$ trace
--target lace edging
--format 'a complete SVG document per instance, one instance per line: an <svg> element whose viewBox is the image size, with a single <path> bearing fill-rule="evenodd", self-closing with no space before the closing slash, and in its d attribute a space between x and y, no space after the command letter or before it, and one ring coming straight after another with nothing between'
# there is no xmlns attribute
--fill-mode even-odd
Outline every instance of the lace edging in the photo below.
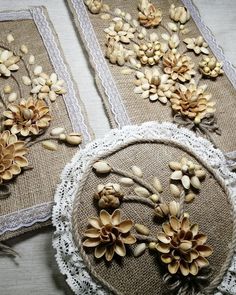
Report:
<svg viewBox="0 0 236 295"><path fill-rule="evenodd" d="M85 6L84 1L78 0L71 0L71 2L77 15L77 19L81 29L85 41L92 58L93 62L95 66L99 77L103 86L111 107L111 110L114 115L116 123L120 127L131 124L127 113L119 92L104 57L97 39L88 15L87 10Z"/></svg>
<svg viewBox="0 0 236 295"><path fill-rule="evenodd" d="M73 242L71 217L73 202L77 192L81 178L89 162L96 155L100 155L118 145L132 139L139 139L144 137L148 139L161 138L169 139L193 149L197 155L207 162L218 171L219 175L224 178L230 190L232 196L236 196L236 190L233 186L236 180L236 175L228 170L226 160L223 154L220 150L214 148L212 144L203 138L196 139L196 135L191 131L178 127L171 123L164 123L160 124L153 122L149 122L138 126L126 126L120 130L118 129L111 130L103 139L99 139L89 144L81 151L77 153L69 164L64 168L61 178L62 182L58 187L55 196L55 200L56 204L53 208L53 224L56 228L53 240L53 246L56 250L56 259L61 272L67 276L67 282L76 294L93 295L104 295L110 293L105 289L90 276L76 246ZM236 294L236 284L233 290L230 285L229 279L235 276L232 271L236 271L236 253L228 272L225 276L219 288L223 293L224 288L231 295ZM234 203L236 206L236 199Z"/></svg>

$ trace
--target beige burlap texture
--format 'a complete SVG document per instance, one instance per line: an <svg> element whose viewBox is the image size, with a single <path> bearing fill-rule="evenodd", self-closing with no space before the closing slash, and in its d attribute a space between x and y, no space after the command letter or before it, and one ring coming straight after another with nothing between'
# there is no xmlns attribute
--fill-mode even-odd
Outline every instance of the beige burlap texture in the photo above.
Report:
<svg viewBox="0 0 236 295"><path fill-rule="evenodd" d="M223 276L222 267L226 264L228 265L232 257L232 250L229 258L229 250L232 246L233 232L233 209L225 188L209 167L205 167L207 174L206 178L202 184L202 188L193 203L185 205L185 210L189 212L192 223L198 223L200 227L200 232L205 233L208 237L208 242L214 249L213 255L209 259L212 270L211 282L216 279L221 280ZM105 259L95 259L93 253L82 247L80 249L86 257L85 262L95 277L99 279L118 294L148 294L170 294L170 292L165 286L162 277L164 273L156 254L147 250L141 257L135 258L133 254L134 245L128 250L126 258L120 259L115 259L110 263L106 263ZM130 172L131 165L136 165L140 167L144 174L143 178L151 183L153 176L157 176L163 185L164 191L161 195L165 202L172 199L169 189L170 177L171 171L168 166L169 161L179 161L183 155L201 164L191 153L185 151L178 146L164 144L159 142L151 143L139 142L115 151L111 154L107 152L104 158L114 169L120 169ZM101 183L105 184L109 182L118 182L119 176L113 173L105 177L98 177L92 170L90 165L89 173L81 181L84 185L80 190L74 202L74 213L75 218L74 227L74 236L77 243L82 241L83 234L87 227L89 217L98 216L98 211L93 198L97 185ZM161 226L155 221L153 212L151 208L140 203L124 201L120 208L122 212L123 219L129 218L136 223L140 223L148 226L153 237L161 230ZM133 188L121 187L126 196L133 195Z"/></svg>
<svg viewBox="0 0 236 295"><path fill-rule="evenodd" d="M58 150L54 152L47 150L42 147L41 143L37 143L30 148L27 156L29 164L33 168L24 172L10 182L9 186L11 193L10 197L0 200L0 216L2 217L11 215L13 213L17 213L12 221L16 226L20 227L21 221L21 211L25 209L32 208L32 214L33 222L32 226L20 228L16 230L4 232L0 237L0 241L16 236L32 229L38 228L49 223L48 221L36 223L38 216L33 210L35 206L45 203L53 205L53 198L57 184L59 181L59 176L64 166L72 157L78 148L59 143ZM24 20L4 21L0 22L0 41L6 41L6 36L11 33L15 39L14 43L10 45L14 48L14 44L26 44L30 53L34 54L37 64L42 66L44 72L49 73L55 72L54 70L40 34L33 20L28 19ZM52 119L50 127L40 139L46 138L50 136L50 130L55 127L64 127L67 133L72 132L73 128L62 96L59 96L55 102L49 105L52 115ZM17 80L21 83L23 92L23 97L28 99L29 93L29 87L25 87L21 80L22 75L28 75L21 61L19 64L20 69L14 74ZM10 85L18 91L14 80L10 78L4 82ZM77 98L81 104L78 93ZM11 223L8 227L11 228ZM85 122L87 125L87 118ZM58 48L60 47L57 42Z"/></svg>
<svg viewBox="0 0 236 295"><path fill-rule="evenodd" d="M105 57L104 59L108 66L119 92L126 111L132 124L137 124L149 121L155 121L162 122L164 121L173 122L173 116L170 105L164 105L157 101L152 103L147 99L142 99L140 95L134 93L134 74L126 75L121 74L122 67L116 65L112 65ZM225 73L223 76L219 77L215 80L203 79L200 84L208 84L208 92L212 93L212 97L216 102L216 111L215 115L217 119L218 126L220 127L222 134L220 136L215 133L211 133L213 140L219 148L226 152L232 151L236 149L236 130L235 132L236 116L235 112L236 104L236 91ZM106 33L103 30L108 27L111 20L107 20L101 19L99 15L93 14L88 11L88 15L100 46L104 54L105 52ZM137 10L138 1L128 1L118 0L116 1L108 0L104 2L109 5L112 12L115 8L119 8L126 12L130 13L135 20L138 16L138 8ZM163 14L162 24L167 27L167 23L171 21L169 17L169 8L173 2L176 6L184 4L179 0L170 1L162 0L153 0L152 2L162 10ZM117 126L114 113L119 117L121 116L118 110L113 108L112 113L112 105L102 88L101 80L96 79L104 104L107 109L107 113L112 125ZM182 38L195 37L202 35L192 18L185 24L191 31ZM90 32L88 31L82 32L79 24L77 15L71 1L67 2L74 16L75 23L82 37ZM187 53L193 60L196 66L201 58L190 51ZM149 32L157 32L159 36L167 31L160 27L154 30L148 29ZM185 47L183 44L177 49L181 52L185 51ZM96 70L96 62L91 58L91 62ZM196 79L197 81L199 76L197 72ZM103 73L99 73L100 78Z"/></svg>

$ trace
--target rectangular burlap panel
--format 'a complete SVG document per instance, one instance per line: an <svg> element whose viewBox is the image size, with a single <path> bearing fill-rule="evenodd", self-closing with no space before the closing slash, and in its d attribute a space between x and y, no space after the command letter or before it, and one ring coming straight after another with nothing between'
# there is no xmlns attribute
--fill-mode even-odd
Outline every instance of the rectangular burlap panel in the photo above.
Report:
<svg viewBox="0 0 236 295"><path fill-rule="evenodd" d="M23 11L15 11L0 12L0 39L1 43L6 43L6 38L8 34L13 34L15 41L9 45L14 46L21 44L25 44L31 54L35 55L36 65L42 65L44 72L49 73L56 72L59 78L65 81L66 94L57 98L56 102L51 103L49 107L52 113L52 120L50 126L44 135L40 136L40 139L49 137L52 129L56 127L64 127L66 133L76 131L82 134L83 138L83 145L87 143L91 138L92 132L89 126L84 108L79 96L77 89L72 79L53 28L48 18L47 13L43 7L36 7ZM25 171L12 181L9 186L11 193L10 197L0 200L0 241L16 236L32 229L38 228L49 223L55 190L60 180L60 174L65 165L80 148L59 143L57 152L44 149L40 142L30 147L27 157L30 165L33 168ZM27 100L29 93L29 88L21 82L21 77L28 74L21 61L19 63L20 69L13 74L22 86L23 95ZM7 83L17 91L16 83L11 77L6 80L1 79L0 89Z"/></svg>
<svg viewBox="0 0 236 295"><path fill-rule="evenodd" d="M120 127L129 124L138 124L146 121L173 122L173 116L170 105L164 105L157 101L152 103L147 99L142 99L141 95L133 93L134 86L135 74L125 75L121 73L122 67L112 64L104 57L105 49L106 35L104 29L109 27L112 18L108 19L101 18L101 14L91 14L82 0L68 0L68 5L72 12L76 26L80 33L90 56L90 60L95 70L97 76L96 81L105 105L112 126L116 126ZM224 62L224 75L219 77L216 80L204 79L199 84L208 84L208 92L212 93L212 97L216 102L216 116L218 125L222 133L220 136L212 132L212 137L217 146L225 152L229 152L236 149L236 115L235 111L236 105L236 71L225 58L222 52L213 39L209 31L202 23L196 7L192 4L191 0L177 0L173 1L159 0L152 0L151 2L162 10L163 14L162 24L167 27L167 23L171 21L169 17L169 9L172 2L177 6L185 4L189 8L192 18L188 21L186 25L191 31L187 34L183 38L203 36L208 43L210 48L210 53L216 56L219 60ZM138 18L138 1L108 0L103 2L109 5L111 12L116 8L120 8L121 10L131 14L134 20ZM196 68L201 58L190 51L188 54L193 60ZM166 31L162 27L156 27L153 31L157 32L159 36ZM182 44L179 49L181 53L184 51L185 46ZM198 80L199 76L198 70L195 79ZM129 45L123 45L126 47L132 47Z"/></svg>

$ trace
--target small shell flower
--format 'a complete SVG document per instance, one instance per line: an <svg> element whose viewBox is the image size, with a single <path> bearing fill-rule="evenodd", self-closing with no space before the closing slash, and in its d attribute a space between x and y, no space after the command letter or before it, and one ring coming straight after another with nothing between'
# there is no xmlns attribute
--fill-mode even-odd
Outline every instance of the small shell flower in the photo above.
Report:
<svg viewBox="0 0 236 295"><path fill-rule="evenodd" d="M186 46L189 50L193 50L198 56L201 53L208 55L209 54L208 45L204 40L202 36L200 36L196 38L187 38L183 40L187 45Z"/></svg>
<svg viewBox="0 0 236 295"><path fill-rule="evenodd" d="M205 178L206 174L206 171L200 165L193 162L193 161L186 159L188 158L183 157L180 162L171 162L170 161L169 166L174 172L172 172L171 176L171 180L180 181L185 189L187 190L191 187L196 189L200 189L201 187L201 181Z"/></svg>
<svg viewBox="0 0 236 295"><path fill-rule="evenodd" d="M182 24L185 24L190 18L190 14L186 7L182 7L184 6L175 7L175 6L173 3L170 8L170 18L176 22L178 22Z"/></svg>
<svg viewBox="0 0 236 295"><path fill-rule="evenodd" d="M116 40L114 41L119 41L126 44L130 43L130 41L134 38L134 34L136 30L136 29L130 26L130 24L125 22L120 19L117 20L112 22L111 22L109 27L104 30L107 34L108 39L109 38L113 38Z"/></svg>
<svg viewBox="0 0 236 295"><path fill-rule="evenodd" d="M16 64L20 61L20 57L13 54L13 51L3 50L0 49L0 76L4 76L7 77L11 76L11 72L13 71L17 71L19 68L20 67Z"/></svg>
<svg viewBox="0 0 236 295"><path fill-rule="evenodd" d="M222 63L218 62L215 57L211 56L212 57L205 56L204 55L202 59L199 63L199 71L206 77L215 78L222 74L223 74L222 65Z"/></svg>

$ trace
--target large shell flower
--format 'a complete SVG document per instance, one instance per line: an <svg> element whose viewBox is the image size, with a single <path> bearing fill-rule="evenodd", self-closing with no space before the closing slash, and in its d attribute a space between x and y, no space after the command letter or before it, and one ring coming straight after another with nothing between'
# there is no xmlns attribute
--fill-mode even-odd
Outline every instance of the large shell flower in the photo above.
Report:
<svg viewBox="0 0 236 295"><path fill-rule="evenodd" d="M185 82L191 80L192 76L195 75L194 64L189 56L185 55L181 55L179 52L175 53L172 51L168 51L163 57L163 63L164 71L165 73L170 75L173 80L178 80L182 82Z"/></svg>
<svg viewBox="0 0 236 295"><path fill-rule="evenodd" d="M175 90L174 81L166 74L161 75L157 69L156 68L152 70L146 70L145 73L139 72L136 73L137 80L135 81L136 87L134 88L134 92L138 94L141 94L141 97L145 99L149 98L150 101L154 101L158 100L163 103L165 104L172 95L174 90Z"/></svg>
<svg viewBox="0 0 236 295"><path fill-rule="evenodd" d="M135 38L134 37L134 33L136 29L130 26L130 24L122 21L122 20L119 19L116 21L111 22L109 27L104 30L107 34L109 38L113 38L117 41L121 41L121 42L126 44L130 43L131 39Z"/></svg>
<svg viewBox="0 0 236 295"><path fill-rule="evenodd" d="M208 45L204 40L202 36L200 36L196 38L187 38L183 40L187 45L185 46L189 49L194 51L197 55L201 53L205 54L209 54L209 50L207 49Z"/></svg>
<svg viewBox="0 0 236 295"><path fill-rule="evenodd" d="M44 100L40 100L34 99L30 97L28 100L23 100L18 104L11 104L8 106L8 110L3 112L3 115L7 118L4 122L4 125L10 128L12 134L19 134L23 136L36 135L42 130L48 127L51 120L50 112L48 107Z"/></svg>
<svg viewBox="0 0 236 295"><path fill-rule="evenodd" d="M0 48L0 76L4 76L7 77L11 76L11 71L17 71L19 68L19 66L15 63L19 62L20 58L19 56L15 56L12 51L5 50L1 50Z"/></svg>
<svg viewBox="0 0 236 295"><path fill-rule="evenodd" d="M214 106L215 102L211 100L212 95L206 92L207 85L198 86L194 83L192 83L187 87L181 84L178 86L172 95L171 102L173 111L177 113L181 113L182 115L187 117L193 120L197 125L203 119L206 114L210 114L215 112Z"/></svg>
<svg viewBox="0 0 236 295"><path fill-rule="evenodd" d="M138 9L140 10L138 15L138 19L141 25L145 27L153 27L158 26L162 19L162 11L147 0L140 0L138 5Z"/></svg>
<svg viewBox="0 0 236 295"><path fill-rule="evenodd" d="M108 183L104 185L102 184L100 184L98 185L97 190L94 196L95 199L98 200L98 206L101 208L118 208L123 197L123 193L121 191L120 185L116 183Z"/></svg>
<svg viewBox="0 0 236 295"><path fill-rule="evenodd" d="M124 257L126 254L126 244L130 245L136 243L136 238L130 233L133 223L131 220L127 220L121 221L121 213L119 209L116 209L111 216L106 210L101 210L100 213L99 218L94 217L89 219L89 223L91 227L85 231L84 235L87 239L83 242L83 246L92 248L95 247L95 251L94 254L96 258L100 258L105 255L106 261L111 261L113 258L115 253L119 256Z"/></svg>
<svg viewBox="0 0 236 295"><path fill-rule="evenodd" d="M204 244L207 242L207 236L203 234L199 233L199 226L196 224L191 225L189 218L186 217L179 219L177 217L171 216L168 223L163 223L162 228L163 232L158 233L157 237L158 241L156 248L159 253L161 253L161 258L162 262L168 265L168 271L172 274L180 273L184 276L192 275L195 276L198 274L199 270L209 265L209 261L206 259L212 254L213 250L210 246Z"/></svg>
<svg viewBox="0 0 236 295"><path fill-rule="evenodd" d="M18 140L16 135L13 135L7 130L0 133L0 183L11 180L13 177L21 173L21 168L26 167L28 164L28 160L24 157L27 152L24 141L20 141Z"/></svg>

